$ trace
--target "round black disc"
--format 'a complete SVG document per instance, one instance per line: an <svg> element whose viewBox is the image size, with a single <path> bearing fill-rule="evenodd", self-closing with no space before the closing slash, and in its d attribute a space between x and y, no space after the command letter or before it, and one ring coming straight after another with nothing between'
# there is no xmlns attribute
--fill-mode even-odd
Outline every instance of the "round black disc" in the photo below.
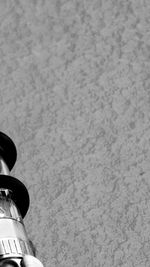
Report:
<svg viewBox="0 0 150 267"><path fill-rule="evenodd" d="M11 176L7 175L0 175L0 188L10 189L13 192L12 197L13 201L14 201L21 214L22 218L24 218L28 210L29 206L29 201L30 203L28 191L23 183L17 179Z"/></svg>
<svg viewBox="0 0 150 267"><path fill-rule="evenodd" d="M17 152L16 147L14 143L7 135L2 132L0 132L0 156L3 158L9 169L10 170L12 169L16 161L17 157Z"/></svg>

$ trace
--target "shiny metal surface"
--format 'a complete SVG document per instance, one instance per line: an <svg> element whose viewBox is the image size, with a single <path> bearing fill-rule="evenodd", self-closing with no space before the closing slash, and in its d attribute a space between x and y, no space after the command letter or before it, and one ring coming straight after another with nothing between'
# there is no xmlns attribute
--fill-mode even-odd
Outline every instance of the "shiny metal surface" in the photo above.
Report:
<svg viewBox="0 0 150 267"><path fill-rule="evenodd" d="M27 240L27 235L23 224L18 221L14 220L15 219L3 218L5 219L0 219L0 239L3 238L15 238L15 237L23 240Z"/></svg>
<svg viewBox="0 0 150 267"><path fill-rule="evenodd" d="M10 218L15 219L22 222L22 218L20 213L11 197L12 197L13 192L11 190L0 188L0 218Z"/></svg>
<svg viewBox="0 0 150 267"><path fill-rule="evenodd" d="M6 219L0 219L0 259L7 258L21 258L26 254L34 255L33 254L33 253L29 243L27 237L24 226L22 223L12 219L8 219L4 218Z"/></svg>
<svg viewBox="0 0 150 267"><path fill-rule="evenodd" d="M21 263L21 259L10 259L7 258L3 259L0 263L0 267L8 266L11 267L9 266L14 267L21 267L19 266L23 267Z"/></svg>
<svg viewBox="0 0 150 267"><path fill-rule="evenodd" d="M11 162L8 160L9 165L7 166L6 162L2 157L0 154L0 183L1 181L0 188L0 263L7 259L12 260L18 264L18 266L21 266L21 261L24 255L28 254L33 255L33 252L29 242L25 228L23 223L22 216L24 216L28 208L29 201L28 192L23 184L19 180L15 178L10 176L10 172L8 166L12 168L12 160ZM2 146L1 151L6 156L5 150ZM14 156L13 163L16 158ZM27 203L25 207L24 207L24 203ZM20 210L18 209L23 207L23 209ZM7 157L4 158L7 160ZM22 213L19 212L22 210Z"/></svg>
<svg viewBox="0 0 150 267"><path fill-rule="evenodd" d="M28 242L20 239L14 238L5 238L0 240L0 254L1 258L10 258L21 257L25 255L26 254L31 254L31 251L30 251Z"/></svg>
<svg viewBox="0 0 150 267"><path fill-rule="evenodd" d="M0 188L0 261L8 258L14 260L20 267L20 263L24 255L27 254L33 255L33 253L29 243L23 222L22 218L13 200L12 201L13 192L9 189L4 188ZM8 168L5 162L1 157L0 159L0 175L4 175L9 176L10 173Z"/></svg>
<svg viewBox="0 0 150 267"><path fill-rule="evenodd" d="M5 162L1 157L0 159L0 174L7 175L11 174L10 173L10 172Z"/></svg>

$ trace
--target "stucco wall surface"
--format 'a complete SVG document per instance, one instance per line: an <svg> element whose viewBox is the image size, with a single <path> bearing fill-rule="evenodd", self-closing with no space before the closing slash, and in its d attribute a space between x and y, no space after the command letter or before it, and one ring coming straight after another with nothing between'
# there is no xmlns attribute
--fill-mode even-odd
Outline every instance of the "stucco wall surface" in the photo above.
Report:
<svg viewBox="0 0 150 267"><path fill-rule="evenodd" d="M43 262L45 267L150 267L150 261L150 0L144 0L5 0L0 0L0 130L11 136L17 147L19 157L11 174L18 178L25 184L29 191L31 202L29 211L25 219L25 223L28 234L36 246L38 258Z"/></svg>

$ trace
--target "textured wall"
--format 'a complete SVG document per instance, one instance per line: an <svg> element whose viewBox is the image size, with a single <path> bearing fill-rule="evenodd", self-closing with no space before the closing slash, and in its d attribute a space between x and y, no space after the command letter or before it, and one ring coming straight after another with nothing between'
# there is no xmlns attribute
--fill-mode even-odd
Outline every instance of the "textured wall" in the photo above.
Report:
<svg viewBox="0 0 150 267"><path fill-rule="evenodd" d="M29 235L37 247L37 255L47 267L150 267L150 0L22 0L0 0L0 130L9 135L14 141L18 149L18 160L11 174L23 180L29 190L31 201L30 209L25 219L25 224Z"/></svg>

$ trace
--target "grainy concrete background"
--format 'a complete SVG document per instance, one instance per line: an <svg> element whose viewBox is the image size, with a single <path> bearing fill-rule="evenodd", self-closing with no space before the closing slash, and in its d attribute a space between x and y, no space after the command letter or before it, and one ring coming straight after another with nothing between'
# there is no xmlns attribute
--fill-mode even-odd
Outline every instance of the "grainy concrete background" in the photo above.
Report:
<svg viewBox="0 0 150 267"><path fill-rule="evenodd" d="M26 228L37 249L37 257L48 267L150 267L150 261L150 0L14 0L0 0L0 130L9 135L14 141L18 150L18 160L11 174L25 183L29 191L31 200L30 209L25 219Z"/></svg>

